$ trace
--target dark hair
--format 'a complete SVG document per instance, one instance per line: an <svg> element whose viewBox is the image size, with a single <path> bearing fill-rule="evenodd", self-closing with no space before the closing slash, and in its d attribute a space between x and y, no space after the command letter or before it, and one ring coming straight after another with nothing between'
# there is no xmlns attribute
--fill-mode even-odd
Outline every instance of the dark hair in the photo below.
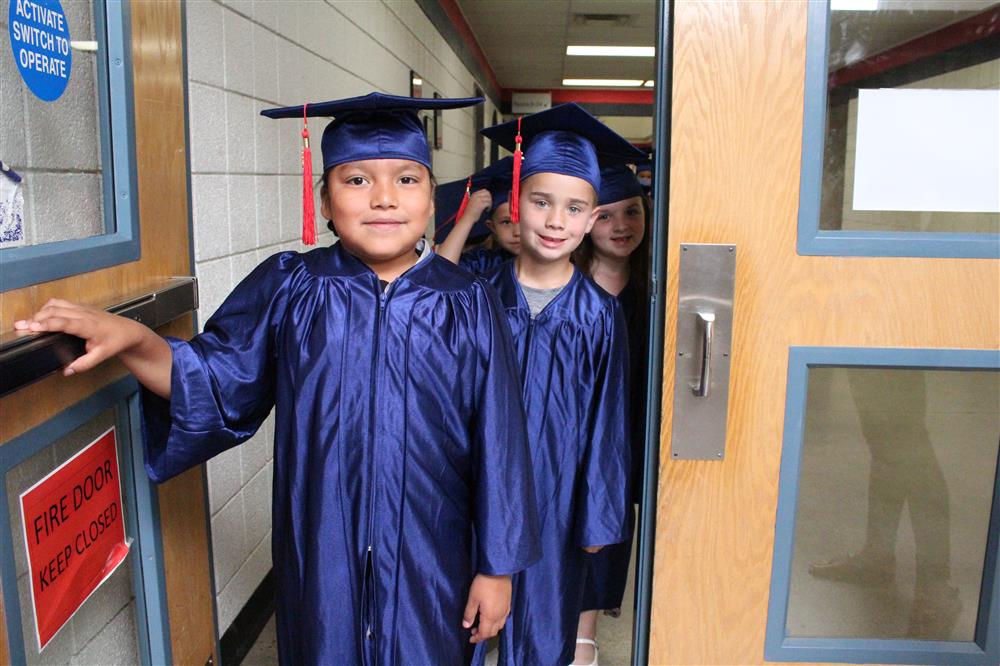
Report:
<svg viewBox="0 0 1000 666"><path fill-rule="evenodd" d="M491 229L489 234L481 241L467 246L466 250L472 250L480 247L489 250L500 250L502 247L496 237L495 227L498 222L493 218L496 212L503 203L490 211L486 220L494 225L494 229Z"/></svg>
<svg viewBox="0 0 1000 666"><path fill-rule="evenodd" d="M629 273L629 283L638 288L645 303L649 288L648 282L649 276L649 268L651 261L651 209L647 197L641 195L644 219L644 236L639 246L628 257ZM593 277L593 269L595 250L590 234L587 234L572 255L572 262L588 276Z"/></svg>

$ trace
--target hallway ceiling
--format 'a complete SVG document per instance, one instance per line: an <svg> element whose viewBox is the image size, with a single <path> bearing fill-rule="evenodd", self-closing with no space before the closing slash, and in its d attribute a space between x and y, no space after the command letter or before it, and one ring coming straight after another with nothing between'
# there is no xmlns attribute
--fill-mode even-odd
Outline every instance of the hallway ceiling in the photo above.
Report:
<svg viewBox="0 0 1000 666"><path fill-rule="evenodd" d="M456 0L503 89L561 88L563 78L620 79L654 79L655 58L566 56L566 45L654 46L656 30L656 2L651 0Z"/></svg>

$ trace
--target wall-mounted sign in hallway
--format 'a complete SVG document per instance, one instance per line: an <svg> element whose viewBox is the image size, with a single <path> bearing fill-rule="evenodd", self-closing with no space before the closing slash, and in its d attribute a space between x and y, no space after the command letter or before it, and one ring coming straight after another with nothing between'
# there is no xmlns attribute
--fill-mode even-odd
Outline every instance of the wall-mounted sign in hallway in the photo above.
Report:
<svg viewBox="0 0 1000 666"><path fill-rule="evenodd" d="M39 99L48 102L58 99L66 89L71 73L72 58L68 21L59 0L9 0L8 29L13 56L25 84Z"/></svg>
<svg viewBox="0 0 1000 666"><path fill-rule="evenodd" d="M115 429L111 428L20 496L23 526L31 579L31 594L37 630L38 650L42 650L97 588L111 576L129 553L129 543L125 540Z"/></svg>

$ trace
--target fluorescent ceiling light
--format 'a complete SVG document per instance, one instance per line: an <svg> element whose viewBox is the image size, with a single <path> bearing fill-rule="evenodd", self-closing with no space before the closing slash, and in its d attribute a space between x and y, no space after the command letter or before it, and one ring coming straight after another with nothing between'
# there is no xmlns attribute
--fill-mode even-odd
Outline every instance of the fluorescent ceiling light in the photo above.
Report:
<svg viewBox="0 0 1000 666"><path fill-rule="evenodd" d="M644 82L643 87L652 88L655 84L654 80L648 80Z"/></svg>
<svg viewBox="0 0 1000 666"><path fill-rule="evenodd" d="M830 11L874 11L878 9L879 4L879 0L831 0Z"/></svg>
<svg viewBox="0 0 1000 666"><path fill-rule="evenodd" d="M562 86L584 86L607 87L640 87L644 84L643 80L609 79L563 79Z"/></svg>
<svg viewBox="0 0 1000 666"><path fill-rule="evenodd" d="M637 57L655 57L655 47L637 46L607 46L585 45L568 45L566 49L566 55L575 56L614 56Z"/></svg>

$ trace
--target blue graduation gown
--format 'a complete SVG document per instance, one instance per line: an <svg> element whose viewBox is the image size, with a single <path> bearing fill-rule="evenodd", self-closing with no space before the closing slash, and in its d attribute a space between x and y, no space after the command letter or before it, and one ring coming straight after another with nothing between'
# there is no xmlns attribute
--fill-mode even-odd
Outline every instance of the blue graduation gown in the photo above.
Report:
<svg viewBox="0 0 1000 666"><path fill-rule="evenodd" d="M459 265L475 275L480 276L484 276L495 270L501 265L516 256L501 248L493 249L479 247L462 253L459 260Z"/></svg>
<svg viewBox="0 0 1000 666"><path fill-rule="evenodd" d="M630 459L626 414L627 343L625 325L618 301L577 270L559 295L534 320L515 275L514 262L507 262L487 279L496 289L510 322L520 366L541 533L542 558L515 578L511 614L502 633L500 663L537 666L561 666L572 662L585 580L587 554L582 547L620 543L631 536L629 481Z"/></svg>
<svg viewBox="0 0 1000 666"><path fill-rule="evenodd" d="M538 558L537 521L516 365L510 335L495 296L485 284L436 254L422 260L382 292L377 275L338 244L304 254L282 253L265 260L237 288L192 341L169 340L173 354L170 402L143 394L147 471L160 482L249 438L276 407L272 555L278 583L277 626L279 655L282 664L458 664L470 661L469 631L460 626L469 585L475 573L514 574Z"/></svg>
<svg viewBox="0 0 1000 666"><path fill-rule="evenodd" d="M641 499L645 436L646 410L646 388L648 325L648 294L636 284L630 281L618 296L628 329L629 353L629 426L632 464L631 481L633 504L639 504ZM622 606L631 556L632 538L588 556L587 580L584 595L583 610L613 610Z"/></svg>

